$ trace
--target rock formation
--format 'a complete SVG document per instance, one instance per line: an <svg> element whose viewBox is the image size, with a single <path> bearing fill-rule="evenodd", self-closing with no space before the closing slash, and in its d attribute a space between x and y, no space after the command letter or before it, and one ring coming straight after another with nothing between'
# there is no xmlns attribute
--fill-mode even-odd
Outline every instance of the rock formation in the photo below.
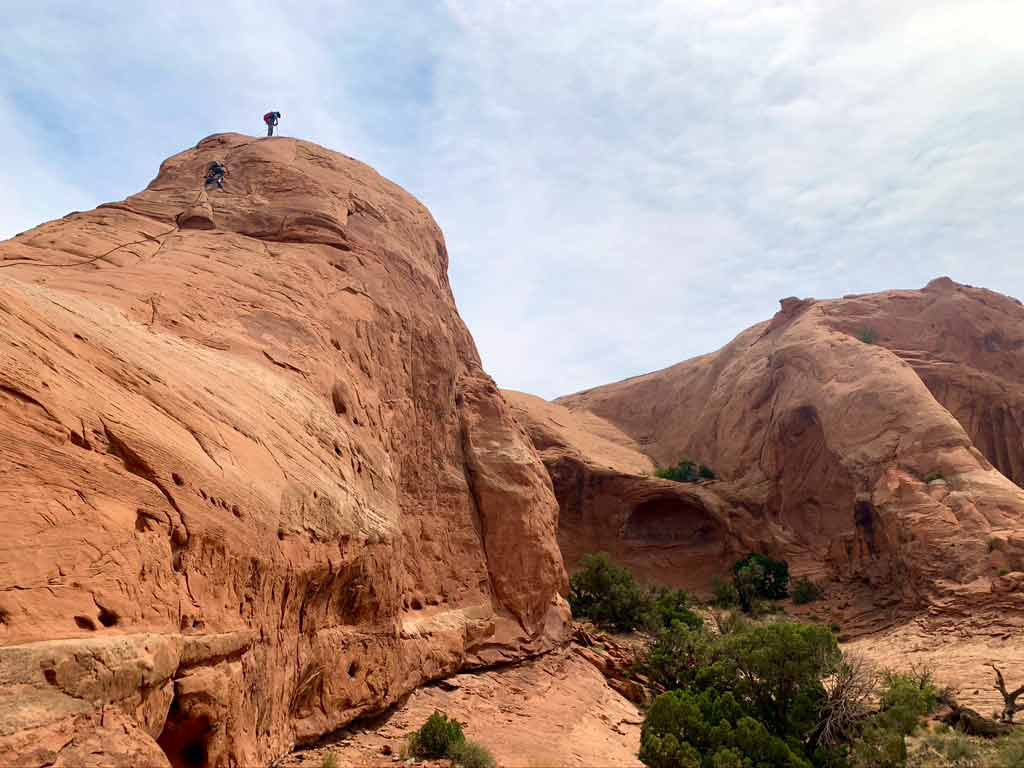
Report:
<svg viewBox="0 0 1024 768"><path fill-rule="evenodd" d="M777 549L788 533L777 526L768 526L772 535L755 534L751 516L734 498L726 498L721 485L684 484L653 477L655 465L628 436L608 422L581 409L573 410L521 392L503 391L516 417L527 429L550 474L560 507L559 542L565 561L571 569L587 552L607 551L645 581L696 589L703 588L730 563L752 549Z"/></svg>
<svg viewBox="0 0 1024 768"><path fill-rule="evenodd" d="M256 765L396 700L421 682L465 668L522 657L551 647L566 637L565 575L556 541L557 507L542 463L481 366L472 339L458 316L447 279L447 255L441 232L425 208L363 164L306 142L222 134L167 160L145 192L41 226L0 245L0 658L0 765ZM226 192L202 190L204 170L215 159L228 166Z"/></svg>
<svg viewBox="0 0 1024 768"><path fill-rule="evenodd" d="M826 301L785 299L775 318L745 331L723 349L660 371L559 399L557 420L580 429L597 422L620 451L631 446L665 467L687 457L711 466L721 479L704 485L682 485L670 501L661 481L642 477L642 462L617 467L567 430L552 430L540 405L516 399L517 411L545 457L563 508L562 541L582 538L570 527L583 518L587 548L599 543L634 565L647 559L647 573L661 571L661 580L680 583L705 577L707 570L693 554L721 551L723 572L730 554L755 542L758 550L789 558L801 570L870 585L875 598L888 590L901 606L951 615L1024 608L1024 491L1016 485L1024 466L1024 308L1014 300L942 278L920 291L898 291ZM568 546L565 559L571 566L578 551ZM647 504L643 494L655 494L660 502ZM562 479L576 471L582 482Z"/></svg>

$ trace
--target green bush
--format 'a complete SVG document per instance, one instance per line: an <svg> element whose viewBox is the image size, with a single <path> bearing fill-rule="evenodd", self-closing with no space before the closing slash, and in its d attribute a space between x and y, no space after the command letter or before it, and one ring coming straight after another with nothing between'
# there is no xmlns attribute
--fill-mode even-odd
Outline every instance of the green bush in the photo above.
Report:
<svg viewBox="0 0 1024 768"><path fill-rule="evenodd" d="M857 334L857 338L862 342L866 344L874 344L878 341L879 335L877 331L869 327L862 327Z"/></svg>
<svg viewBox="0 0 1024 768"><path fill-rule="evenodd" d="M642 736L641 760L651 766L697 765L701 768L724 768L731 765L810 766L804 751L811 746L826 696L821 680L837 668L841 658L834 636L827 628L784 622L765 625L745 624L725 635L714 636L702 629L693 629L678 623L660 633L648 655L642 670L657 684L673 691L658 699L648 714Z"/></svg>
<svg viewBox="0 0 1024 768"><path fill-rule="evenodd" d="M590 618L596 625L621 631L630 631L641 625L650 606L649 597L627 569L616 566L606 553L584 555L580 563L581 569L571 578L569 602L574 616Z"/></svg>
<svg viewBox="0 0 1024 768"><path fill-rule="evenodd" d="M793 583L792 598L793 602L798 605L802 605L822 599L824 595L824 591L819 585L805 577L801 577Z"/></svg>
<svg viewBox="0 0 1024 768"><path fill-rule="evenodd" d="M734 768L752 764L766 768L810 768L810 763L793 751L785 741L771 734L763 724L744 713L744 709L732 693L707 690L700 694L687 690L677 690L659 696L649 711L642 728L640 760L653 768Z"/></svg>
<svg viewBox="0 0 1024 768"><path fill-rule="evenodd" d="M336 756L332 753L327 753L323 758L321 764L321 768L338 768L338 764Z"/></svg>
<svg viewBox="0 0 1024 768"><path fill-rule="evenodd" d="M686 592L662 587L647 589L639 584L628 569L615 565L606 553L584 555L581 561L581 569L572 577L569 602L575 616L588 618L599 626L620 631L630 631L641 627L654 633L678 621L690 627L700 627L704 622L690 607L692 601Z"/></svg>
<svg viewBox="0 0 1024 768"><path fill-rule="evenodd" d="M670 627L677 622L694 629L703 627L703 619L690 608L692 602L690 597L685 591L658 587L650 591L650 605L644 615L644 624L646 628L653 632Z"/></svg>
<svg viewBox="0 0 1024 768"><path fill-rule="evenodd" d="M687 688L696 684L698 674L707 675L712 669L711 665L716 657L718 645L714 637L706 632L694 629L681 624L677 624L672 627L662 630L648 651L646 658L641 664L642 671L656 683L669 690Z"/></svg>
<svg viewBox="0 0 1024 768"><path fill-rule="evenodd" d="M493 756L487 748L476 742L467 740L458 743L449 748L448 756L452 759L455 764L467 768L495 768L496 762Z"/></svg>
<svg viewBox="0 0 1024 768"><path fill-rule="evenodd" d="M861 736L852 743L850 749L850 765L854 768L905 768L907 760L906 744L902 734L888 729L874 720L865 727Z"/></svg>
<svg viewBox="0 0 1024 768"><path fill-rule="evenodd" d="M842 657L833 634L825 627L786 622L754 626L724 637L720 641L719 679L732 678L728 686L746 706L751 714L781 737L803 739L815 729L826 694L821 680L837 669Z"/></svg>
<svg viewBox="0 0 1024 768"><path fill-rule="evenodd" d="M758 554L750 554L745 558L736 562L733 567L733 581L740 605L746 613L756 613L759 599L778 600L788 596L789 572L788 563Z"/></svg>
<svg viewBox="0 0 1024 768"><path fill-rule="evenodd" d="M712 604L721 608L727 608L739 605L739 594L733 581L715 577L712 581Z"/></svg>
<svg viewBox="0 0 1024 768"><path fill-rule="evenodd" d="M883 676L883 686L880 698L878 720L886 728L903 736L910 735L926 715L933 711L938 703L938 692L931 679L930 672L915 672L909 674L889 672Z"/></svg>
<svg viewBox="0 0 1024 768"><path fill-rule="evenodd" d="M435 711L418 731L409 735L407 743L407 751L410 756L426 758L443 758L449 756L450 750L466 740L460 723L450 719L444 714L439 711Z"/></svg>
<svg viewBox="0 0 1024 768"><path fill-rule="evenodd" d="M716 479L716 474L711 468L684 458L675 467L660 468L655 471L655 476L661 478L683 483L693 483L703 479Z"/></svg>

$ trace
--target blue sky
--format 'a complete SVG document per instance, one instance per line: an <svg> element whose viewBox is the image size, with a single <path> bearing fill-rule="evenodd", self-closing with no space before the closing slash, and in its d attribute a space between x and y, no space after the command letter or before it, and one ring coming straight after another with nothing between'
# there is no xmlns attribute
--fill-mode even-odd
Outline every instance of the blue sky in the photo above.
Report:
<svg viewBox="0 0 1024 768"><path fill-rule="evenodd" d="M162 159L217 131L261 132L260 115L272 107L283 112L282 133L311 140L366 161L426 202L446 233L455 298L498 385L554 396L651 370L718 348L745 327L770 316L785 295L824 297L924 284L938 274L1024 298L1024 4L1018 2L655 0L426 0L359 2L78 3L7 0L0 60L0 108L5 119L0 181L8 192L0 209L0 236L137 191L152 179Z"/></svg>

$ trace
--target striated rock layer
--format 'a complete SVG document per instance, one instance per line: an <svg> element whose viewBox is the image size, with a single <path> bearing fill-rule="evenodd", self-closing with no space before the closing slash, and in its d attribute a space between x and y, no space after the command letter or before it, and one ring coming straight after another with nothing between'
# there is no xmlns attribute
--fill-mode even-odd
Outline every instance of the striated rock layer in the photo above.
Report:
<svg viewBox="0 0 1024 768"><path fill-rule="evenodd" d="M899 291L827 301L786 299L775 318L745 331L722 350L657 372L562 398L556 403L583 428L596 419L620 431L617 451L629 443L662 466L686 457L711 465L722 480L679 490L676 501L648 504L638 489L650 494L658 481L606 466L610 463L563 429L559 441L545 439L541 408L517 406L553 472L563 511L563 529L574 521L573 499L584 498L589 517L581 534L562 533L596 545L608 540L632 561L644 561L666 581L702 580L691 565L717 549L722 555L719 572L726 570L730 554L754 541L758 550L791 558L798 570L863 583L904 607L960 615L1024 609L1024 491L1015 484L1024 462L1019 426L1024 420L1024 308L1014 300L942 278L920 291ZM566 466L584 467L587 483L559 482ZM576 491L596 479L603 486L589 497Z"/></svg>
<svg viewBox="0 0 1024 768"><path fill-rule="evenodd" d="M0 765L258 765L368 712L380 710L422 682L468 666L494 663L546 650L566 638L565 574L556 541L557 507L543 464L487 375L453 303L442 234L424 206L363 164L306 142L223 134L169 159L145 191L126 200L51 222L0 245L0 618ZM203 173L213 159L228 165L226 192L201 190Z"/></svg>

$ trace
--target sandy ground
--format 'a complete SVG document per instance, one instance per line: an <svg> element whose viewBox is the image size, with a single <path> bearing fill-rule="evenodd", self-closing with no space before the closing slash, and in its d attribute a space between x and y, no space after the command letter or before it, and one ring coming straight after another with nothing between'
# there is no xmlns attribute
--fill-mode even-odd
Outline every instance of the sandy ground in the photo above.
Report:
<svg viewBox="0 0 1024 768"><path fill-rule="evenodd" d="M1008 686L1015 688L1024 683L1024 636L1015 631L996 636L983 636L951 630L943 632L926 628L919 621L909 623L844 644L844 651L861 654L880 667L906 669L912 664L923 664L931 668L938 684L952 686L960 703L975 709L983 715L990 716L995 709L1002 707L1002 699L994 687L994 673L985 664L992 661L1002 669Z"/></svg>
<svg viewBox="0 0 1024 768"><path fill-rule="evenodd" d="M524 767L577 766L617 768L642 766L637 757L642 716L636 707L610 688L600 673L569 647L517 666L473 674L463 674L415 691L402 705L379 719L336 734L329 743L294 753L277 763L278 768L320 768L327 754L333 754L338 768L354 766L386 766L400 763L399 753L406 735L420 726L434 710L440 710L463 723L467 737L481 743L491 751L502 768Z"/></svg>
<svg viewBox="0 0 1024 768"><path fill-rule="evenodd" d="M575 645L522 664L478 673L462 674L416 691L399 706L384 715L338 733L320 745L293 753L278 763L278 768L321 768L327 755L332 755L338 768L401 765L400 751L406 735L420 726L437 709L462 722L467 736L487 746L502 767L545 768L551 766L636 767L642 714L609 686L599 672L577 654ZM880 669L908 669L914 664L931 667L938 685L951 685L959 702L989 716L1001 703L992 672L984 663L994 662L1002 668L1011 688L1024 684L1024 638L1014 629L996 635L981 635L952 623L945 630L914 620L843 643L843 651L862 655ZM814 604L821 617L841 617L822 604Z"/></svg>

